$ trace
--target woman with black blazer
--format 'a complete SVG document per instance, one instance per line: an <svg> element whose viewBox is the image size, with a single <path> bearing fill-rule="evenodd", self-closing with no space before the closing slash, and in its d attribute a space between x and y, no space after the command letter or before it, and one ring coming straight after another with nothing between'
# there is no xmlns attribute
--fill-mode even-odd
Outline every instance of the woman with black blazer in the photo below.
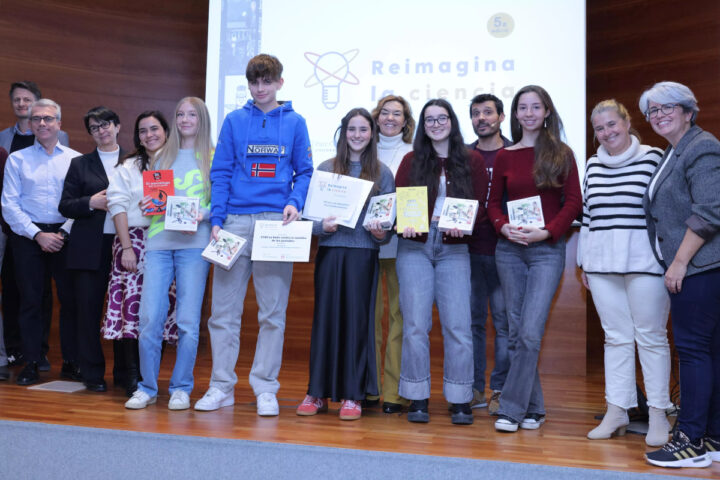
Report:
<svg viewBox="0 0 720 480"><path fill-rule="evenodd" d="M62 196L58 209L63 216L74 220L67 245L67 266L71 274L77 309L79 365L84 384L89 391L104 392L107 388L104 380L105 362L100 341L100 324L111 264L112 253L111 249L115 231L112 220L107 214L106 190L109 183L109 175L122 153L117 142L121 122L117 114L105 107L95 107L85 115L84 122L87 130L97 145L95 151L73 159L66 176Z"/></svg>
<svg viewBox="0 0 720 480"><path fill-rule="evenodd" d="M666 139L670 144L650 182L643 200L650 242L656 257L665 270L664 283L670 294L673 337L679 358L681 406L673 437L662 449L645 454L649 464L666 467L708 467L713 461L720 462L720 234L720 143L714 136L695 125L698 109L696 98L689 88L676 82L659 82L643 93L639 102L640 109L655 132Z"/></svg>

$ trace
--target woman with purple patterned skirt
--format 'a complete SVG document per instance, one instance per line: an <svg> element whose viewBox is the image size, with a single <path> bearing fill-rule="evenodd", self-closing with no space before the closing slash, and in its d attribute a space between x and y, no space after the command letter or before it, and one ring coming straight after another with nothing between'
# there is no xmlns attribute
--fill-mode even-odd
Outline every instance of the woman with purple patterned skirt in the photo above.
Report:
<svg viewBox="0 0 720 480"><path fill-rule="evenodd" d="M117 234L112 247L113 258L109 284L107 310L102 329L103 337L120 342L122 348L115 348L114 378L125 385L127 395L131 396L136 389L139 378L138 343L140 302L142 290L145 259L146 234L151 218L143 216L140 206L143 195L143 185L142 172L148 168L150 158L165 144L168 127L167 121L159 111L146 111L139 115L135 123L134 136L135 151L121 159L116 166L107 190L108 208L115 224ZM170 290L170 307L163 334L164 341L175 344L178 337L175 319L175 285Z"/></svg>

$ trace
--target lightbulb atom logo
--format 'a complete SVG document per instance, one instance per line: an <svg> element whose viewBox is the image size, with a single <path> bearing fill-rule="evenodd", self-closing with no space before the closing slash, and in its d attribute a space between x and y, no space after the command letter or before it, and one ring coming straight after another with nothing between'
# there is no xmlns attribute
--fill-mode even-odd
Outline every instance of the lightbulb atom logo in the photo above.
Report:
<svg viewBox="0 0 720 480"><path fill-rule="evenodd" d="M303 56L314 66L314 72L306 81L304 85L307 89L319 84L322 86L322 99L324 106L328 109L333 109L338 105L340 97L340 85L344 83L351 85L359 85L359 80L350 70L350 64L358 55L360 49L355 49L342 53L333 51L320 54L310 52L306 52Z"/></svg>

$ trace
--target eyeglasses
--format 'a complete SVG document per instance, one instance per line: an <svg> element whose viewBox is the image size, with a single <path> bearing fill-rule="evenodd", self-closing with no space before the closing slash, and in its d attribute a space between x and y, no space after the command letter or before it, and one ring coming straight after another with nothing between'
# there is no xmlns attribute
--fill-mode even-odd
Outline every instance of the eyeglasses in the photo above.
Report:
<svg viewBox="0 0 720 480"><path fill-rule="evenodd" d="M439 125L446 125L449 119L449 116L445 115L441 115L436 118L430 117L426 117L424 120L424 125L427 127L431 127L436 123Z"/></svg>
<svg viewBox="0 0 720 480"><path fill-rule="evenodd" d="M31 122L35 124L39 124L42 122L49 125L56 121L56 117L50 116L32 116L30 119Z"/></svg>
<svg viewBox="0 0 720 480"><path fill-rule="evenodd" d="M112 122L105 121L101 121L99 124L91 125L89 126L89 130L91 134L95 134L96 133L101 129L105 130L109 128L112 124Z"/></svg>
<svg viewBox="0 0 720 480"><path fill-rule="evenodd" d="M675 108L681 106L680 104L675 103L671 104L666 104L662 105L658 108L659 107L653 107L647 110L645 114L647 120L648 119L657 117L658 112L663 112L661 113L665 115L669 115L673 112Z"/></svg>

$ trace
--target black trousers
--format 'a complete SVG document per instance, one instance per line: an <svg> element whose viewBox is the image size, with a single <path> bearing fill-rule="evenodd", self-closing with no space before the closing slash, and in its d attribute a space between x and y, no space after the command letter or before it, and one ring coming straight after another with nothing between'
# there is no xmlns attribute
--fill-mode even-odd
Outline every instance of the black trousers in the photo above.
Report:
<svg viewBox="0 0 720 480"><path fill-rule="evenodd" d="M19 323L20 293L17 283L15 271L14 255L12 245L12 241L8 238L4 254L0 278L2 282L2 314L4 325L4 340L8 354L13 354L17 352L22 352L22 343ZM49 348L48 341L49 337L53 306L53 298L51 288L51 280L48 276L42 302L43 333L42 342L42 354L47 355Z"/></svg>
<svg viewBox="0 0 720 480"><path fill-rule="evenodd" d="M18 318L22 342L23 354L28 362L39 362L42 357L43 330L43 297L48 289L50 276L55 280L57 294L60 304L60 342L63 361L77 362L76 321L76 314L70 277L65 265L65 249L54 253L43 252L37 242L12 232L10 239L13 250L16 278L20 293L20 304Z"/></svg>
<svg viewBox="0 0 720 480"><path fill-rule="evenodd" d="M91 383L100 383L104 376L105 370L105 361L100 338L100 331L104 310L105 297L108 285L112 259L112 243L115 235L105 234L102 239L101 261L100 268L96 270L70 270L75 298L75 302L77 314L77 336L78 362L84 381Z"/></svg>

